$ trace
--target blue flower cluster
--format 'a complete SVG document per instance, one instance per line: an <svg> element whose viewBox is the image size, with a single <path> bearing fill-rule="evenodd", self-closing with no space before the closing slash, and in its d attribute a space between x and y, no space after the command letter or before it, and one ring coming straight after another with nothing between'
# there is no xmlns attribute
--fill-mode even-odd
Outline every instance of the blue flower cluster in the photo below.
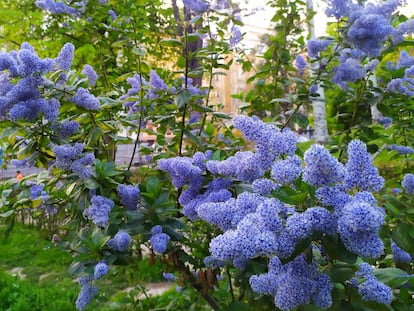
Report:
<svg viewBox="0 0 414 311"><path fill-rule="evenodd" d="M346 172L344 183L347 189L356 188L361 191L372 191L376 192L381 190L384 185L384 179L379 175L378 170L374 165L370 155L367 151L366 145L361 140L352 140L348 146L348 161L345 168Z"/></svg>
<svg viewBox="0 0 414 311"><path fill-rule="evenodd" d="M80 126L78 122L74 121L65 121L63 122L58 122L54 123L51 127L53 130L56 136L59 140L62 140L67 138L74 134L78 131L79 127Z"/></svg>
<svg viewBox="0 0 414 311"><path fill-rule="evenodd" d="M394 261L397 263L401 263L405 264L410 263L413 259L411 255L407 252L401 248L393 241L391 241L391 248L393 256Z"/></svg>
<svg viewBox="0 0 414 311"><path fill-rule="evenodd" d="M152 235L150 239L150 243L154 252L161 254L165 253L167 249L168 245L169 242L171 238L168 234L162 232L162 228L160 225L156 225L151 229L151 233Z"/></svg>
<svg viewBox="0 0 414 311"><path fill-rule="evenodd" d="M87 110L98 110L100 106L99 101L97 98L86 89L79 87L77 90L76 94L73 96L72 100L77 106L85 108Z"/></svg>
<svg viewBox="0 0 414 311"><path fill-rule="evenodd" d="M77 17L81 16L85 11L87 1L85 0L77 1L75 5L78 7L72 7L66 4L66 3L62 1L48 0L36 0L35 3L38 7L44 10L46 10L53 14L66 14L71 15Z"/></svg>
<svg viewBox="0 0 414 311"><path fill-rule="evenodd" d="M366 263L361 263L359 269L356 273L356 277L350 281L357 284L359 294L360 294L363 300L368 301L372 301L384 304L390 304L393 299L393 294L391 288L383 283L378 281L374 275L374 268ZM362 282L358 284L358 280L362 280Z"/></svg>
<svg viewBox="0 0 414 311"><path fill-rule="evenodd" d="M389 150L394 150L399 154L412 154L414 153L414 149L410 148L412 147L405 146L393 144L389 146L388 147Z"/></svg>
<svg viewBox="0 0 414 311"><path fill-rule="evenodd" d="M56 157L56 166L62 169L72 171L80 177L84 179L89 178L91 174L91 168L90 166L94 163L95 159L94 155L91 153L82 154L85 145L80 143L76 143L72 146L68 144L53 147L53 151Z"/></svg>
<svg viewBox="0 0 414 311"><path fill-rule="evenodd" d="M102 196L96 195L91 198L91 204L88 208L83 211L83 216L88 219L92 220L94 224L100 227L106 227L108 224L108 220L109 214L115 203L111 200Z"/></svg>
<svg viewBox="0 0 414 311"><path fill-rule="evenodd" d="M376 258L383 254L384 248L383 242L378 235L378 231L384 220L385 214L382 209L370 203L357 199L355 199L344 205L338 221L338 230L341 239L348 250L364 258Z"/></svg>
<svg viewBox="0 0 414 311"><path fill-rule="evenodd" d="M303 255L300 255L293 260L283 265L276 256L270 259L268 272L264 274L251 276L249 281L252 288L256 293L274 296L275 306L284 311L287 311L302 305L312 302L318 307L327 308L332 305L331 291L333 287L331 283L328 275L319 272L315 263L307 263Z"/></svg>
<svg viewBox="0 0 414 311"><path fill-rule="evenodd" d="M300 242L314 239L319 242L321 236L337 236L349 251L364 258L376 258L383 253L384 246L378 235L379 228L383 223L385 214L370 191L378 191L383 187L384 181L374 166L365 144L358 140L352 141L348 147L348 162L344 165L332 156L326 148L317 144L312 145L304 154L304 165L299 157L294 155L296 148L296 138L270 124L266 124L254 117L237 116L233 125L249 140L254 142L254 150L241 151L222 161L210 160L201 153L191 158L181 158L162 160L159 167L170 173L174 185L187 187L178 200L184 207L185 215L192 220L201 219L219 228L223 232L211 240L209 247L210 255L205 258L205 264L210 267L220 267L227 264L231 264L238 269L243 270L251 259L262 257L288 261L285 265L286 271L279 268L274 272L252 277L251 282L253 290L259 293L274 296L276 306L283 310L288 310L302 304L313 302L319 306L328 306L333 302L329 292L332 288L328 275L315 273L312 277L306 277L307 284L291 275L291 269L303 259L289 260ZM269 196L281 186L292 185L294 190L300 179L316 188L315 195L321 205L302 210L286 205L279 200ZM230 187L239 182L251 183L253 192L245 191L233 197ZM218 178L204 185L210 174ZM312 271L317 271L316 264L312 264Z"/></svg>
<svg viewBox="0 0 414 311"><path fill-rule="evenodd" d="M109 266L104 262L100 262L96 264L94 268L94 280L96 280L100 279L107 274L108 274L109 270Z"/></svg>
<svg viewBox="0 0 414 311"><path fill-rule="evenodd" d="M89 81L89 85L92 86L94 86L98 77L93 67L88 64L86 64L83 69L81 73L85 75Z"/></svg>
<svg viewBox="0 0 414 311"><path fill-rule="evenodd" d="M197 14L200 14L206 12L209 8L209 3L203 0L183 0L184 6Z"/></svg>
<svg viewBox="0 0 414 311"><path fill-rule="evenodd" d="M323 51L328 48L328 47L332 42L332 40L326 40L312 39L307 42L307 48L309 57L313 58L317 58L319 57L319 53Z"/></svg>
<svg viewBox="0 0 414 311"><path fill-rule="evenodd" d="M30 199L34 200L35 199L39 199L43 201L46 201L48 198L49 197L46 191L44 191L44 186L46 186L42 183L38 184L31 185L30 190Z"/></svg>
<svg viewBox="0 0 414 311"><path fill-rule="evenodd" d="M307 66L307 62L306 61L302 55L297 55L295 60L295 64L298 71L298 75L301 76L303 75L304 71L304 70Z"/></svg>
<svg viewBox="0 0 414 311"><path fill-rule="evenodd" d="M240 28L234 25L231 28L231 36L229 42L232 47L234 47L238 45L241 41L243 36L241 32Z"/></svg>
<svg viewBox="0 0 414 311"><path fill-rule="evenodd" d="M345 173L344 166L335 158L330 154L328 150L321 145L314 144L306 151L304 155L305 167L303 171L303 180L312 185L317 187L333 185L336 183L340 182L344 179Z"/></svg>
<svg viewBox="0 0 414 311"><path fill-rule="evenodd" d="M46 73L54 71L56 67L56 61L49 58L41 59L29 44L23 43L19 51L12 51L8 53L0 52L0 113L3 118L9 118L13 120L26 119L24 120L33 121L42 115L47 121L55 121L59 113L60 102L55 99L43 99L40 89L46 86L49 82L44 76ZM11 82L19 78L15 84Z"/></svg>
<svg viewBox="0 0 414 311"><path fill-rule="evenodd" d="M131 241L131 239L130 235L126 232L122 230L121 230L116 233L114 237L108 241L108 247L113 250L120 252L126 251L128 248Z"/></svg>
<svg viewBox="0 0 414 311"><path fill-rule="evenodd" d="M119 184L117 188L117 192L120 199L121 204L127 208L129 210L136 210L138 207L140 196L140 190L138 186L130 185Z"/></svg>
<svg viewBox="0 0 414 311"><path fill-rule="evenodd" d="M80 310L85 310L85 309L92 299L96 296L98 292L98 288L95 286L91 284L92 278L93 277L89 275L87 276L80 277L79 282L81 286L82 286L75 303L77 309Z"/></svg>
<svg viewBox="0 0 414 311"><path fill-rule="evenodd" d="M407 194L414 194L414 174L411 174L409 173L405 175L402 182L402 186Z"/></svg>

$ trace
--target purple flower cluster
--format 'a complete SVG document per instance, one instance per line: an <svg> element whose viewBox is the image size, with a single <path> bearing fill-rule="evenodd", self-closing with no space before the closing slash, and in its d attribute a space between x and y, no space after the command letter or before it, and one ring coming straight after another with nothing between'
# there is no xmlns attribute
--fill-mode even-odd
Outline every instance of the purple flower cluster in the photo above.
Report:
<svg viewBox="0 0 414 311"><path fill-rule="evenodd" d="M71 15L77 17L82 15L85 10L86 1L85 0L79 1L77 3L79 8L75 8L70 6L66 4L62 1L46 0L36 0L35 3L38 7L44 10L46 10L53 14L66 14Z"/></svg>
<svg viewBox="0 0 414 311"><path fill-rule="evenodd" d="M150 239L150 243L154 252L161 254L165 253L167 249L168 245L169 242L171 238L168 234L162 232L162 227L158 225L156 225L151 229L151 233L152 235Z"/></svg>
<svg viewBox="0 0 414 311"><path fill-rule="evenodd" d="M104 276L109 272L109 266L104 262L100 262L95 266L94 271L94 280L96 280L100 279Z"/></svg>
<svg viewBox="0 0 414 311"><path fill-rule="evenodd" d="M353 58L348 58L339 64L335 69L335 73L332 79L333 82L337 84L343 88L346 88L346 82L354 82L359 79L365 76L366 70L360 62L360 61Z"/></svg>
<svg viewBox="0 0 414 311"><path fill-rule="evenodd" d="M385 214L382 209L369 203L355 199L345 205L338 220L338 231L342 241L348 250L364 258L377 258L383 253L384 247L382 240L378 237L378 231L384 220Z"/></svg>
<svg viewBox="0 0 414 311"><path fill-rule="evenodd" d="M62 122L57 122L52 125L52 128L58 138L61 140L65 139L69 137L77 132L80 126L78 122L74 121L66 121Z"/></svg>
<svg viewBox="0 0 414 311"><path fill-rule="evenodd" d="M295 60L295 64L298 71L298 75L301 76L303 75L304 71L304 70L307 66L307 64L303 56L301 55L297 55Z"/></svg>
<svg viewBox="0 0 414 311"><path fill-rule="evenodd" d="M281 184L290 185L288 184L293 184L296 179L298 179L302 172L302 160L298 156L294 155L290 156L283 160L278 160L273 163L271 170L271 177L277 182Z"/></svg>
<svg viewBox="0 0 414 311"><path fill-rule="evenodd" d="M374 191L376 192L382 189L384 185L384 179L379 175L378 170L373 164L373 162L365 144L359 140L352 140L348 146L348 161L345 167L346 173L344 183L347 189L356 188L362 191Z"/></svg>
<svg viewBox="0 0 414 311"><path fill-rule="evenodd" d="M200 14L206 12L209 8L209 3L203 0L183 0L184 6L190 10L196 13L196 14Z"/></svg>
<svg viewBox="0 0 414 311"><path fill-rule="evenodd" d="M241 41L243 36L241 32L240 28L234 25L233 25L231 29L231 36L229 42L232 47L234 47L238 45Z"/></svg>
<svg viewBox="0 0 414 311"><path fill-rule="evenodd" d="M336 19L340 19L341 17L345 17L349 16L351 7L352 5L352 1L350 0L324 0L327 4L327 8L324 13L328 16L332 16L336 18Z"/></svg>
<svg viewBox="0 0 414 311"><path fill-rule="evenodd" d="M391 241L391 248L393 256L393 258L396 263L402 263L406 264L411 262L413 259L411 255L407 252L401 248L393 241Z"/></svg>
<svg viewBox="0 0 414 311"><path fill-rule="evenodd" d="M102 196L96 195L91 198L91 204L88 208L83 211L83 216L88 219L92 220L94 224L100 227L107 227L108 223L109 214L115 203L111 200Z"/></svg>
<svg viewBox="0 0 414 311"><path fill-rule="evenodd" d="M305 167L303 173L303 180L312 185L317 187L333 185L334 184L342 181L345 175L345 171L343 166L337 159L332 156L326 148L321 145L314 144L306 151L304 155Z"/></svg>
<svg viewBox="0 0 414 311"><path fill-rule="evenodd" d="M33 121L40 116L50 121L55 121L59 113L60 102L55 99L45 99L41 97L40 89L47 86L48 80L43 76L47 73L55 70L55 61L49 58L41 59L29 44L23 43L20 51L12 51L8 53L0 53L0 113L3 118L9 118L13 120L26 119L24 120ZM10 82L16 78L20 78L14 83Z"/></svg>
<svg viewBox="0 0 414 311"><path fill-rule="evenodd" d="M271 192L276 190L279 189L280 185L273 181L273 180L265 178L261 178L253 181L252 186L252 190L256 193L260 194L261 195L267 195L271 194Z"/></svg>
<svg viewBox="0 0 414 311"><path fill-rule="evenodd" d="M44 192L44 186L46 186L42 183L38 184L35 184L30 187L30 199L32 200L39 199L46 202L49 196L45 190Z"/></svg>
<svg viewBox="0 0 414 311"><path fill-rule="evenodd" d="M173 184L176 188L180 188L188 183L195 184L202 186L202 179L201 172L202 174L202 169L194 164L193 163L193 159L188 157L177 157L175 158L161 159L158 161L158 165L161 170L168 172L172 179ZM201 178L201 184L199 183Z"/></svg>
<svg viewBox="0 0 414 311"><path fill-rule="evenodd" d="M312 302L318 307L327 308L331 306L332 302L331 292L333 287L331 283L328 275L319 272L315 263L307 263L303 255L300 255L293 260L283 265L277 257L272 257L269 263L269 271L264 274L251 276L249 282L254 292L261 294L270 295L274 296L275 306L284 311L290 310L302 305Z"/></svg>
<svg viewBox="0 0 414 311"><path fill-rule="evenodd" d="M123 252L127 250L131 241L131 239L130 235L126 232L122 230L121 230L116 233L114 237L108 241L108 245L110 249L120 252Z"/></svg>
<svg viewBox="0 0 414 311"><path fill-rule="evenodd" d="M75 303L78 310L85 310L87 306L96 295L97 295L98 291L97 287L91 284L92 278L88 276L89 277L81 277L79 280L80 285L82 286Z"/></svg>
<svg viewBox="0 0 414 311"><path fill-rule="evenodd" d="M414 194L414 175L409 173L405 175L402 182L402 186L407 194Z"/></svg>
<svg viewBox="0 0 414 311"><path fill-rule="evenodd" d="M88 64L86 64L83 69L81 73L85 75L89 81L89 85L92 86L94 86L98 77L93 67Z"/></svg>
<svg viewBox="0 0 414 311"><path fill-rule="evenodd" d="M393 144L389 146L388 147L389 150L394 150L399 154L412 154L414 153L414 149L410 148L412 147L398 145L394 144Z"/></svg>
<svg viewBox="0 0 414 311"><path fill-rule="evenodd" d="M364 301L372 301L384 304L391 304L393 297L392 289L388 286L383 283L378 281L374 275L374 268L366 263L361 263L359 269L356 273L356 278L355 277L356 282L358 277L364 281L357 285L359 293Z"/></svg>
<svg viewBox="0 0 414 311"><path fill-rule="evenodd" d="M56 157L56 166L62 169L72 171L80 177L84 179L89 178L91 174L91 170L90 166L94 163L95 158L92 153L82 154L85 145L80 143L76 143L72 146L68 144L54 147L53 151Z"/></svg>
<svg viewBox="0 0 414 311"><path fill-rule="evenodd" d="M61 50L55 60L55 61L59 68L66 71L70 70L71 67L73 62L74 56L74 51L75 49L73 44L71 43L66 43Z"/></svg>
<svg viewBox="0 0 414 311"><path fill-rule="evenodd" d="M136 210L138 207L140 196L140 190L138 186L130 185L119 184L117 188L117 192L120 199L121 204L127 208L129 210Z"/></svg>
<svg viewBox="0 0 414 311"><path fill-rule="evenodd" d="M393 33L394 29L390 24L390 19L380 14L366 13L363 14L353 22L348 32L348 38L351 43L357 48L365 52L370 56L375 56L379 55L382 46L385 40Z"/></svg>
<svg viewBox="0 0 414 311"><path fill-rule="evenodd" d="M313 58L317 58L319 57L319 53L323 51L328 48L328 47L332 42L332 40L324 40L312 39L307 42L307 48L309 57Z"/></svg>
<svg viewBox="0 0 414 311"><path fill-rule="evenodd" d="M76 94L73 96L72 100L77 106L85 108L87 110L98 110L100 106L99 101L96 97L87 90L81 87L80 86L77 90Z"/></svg>
<svg viewBox="0 0 414 311"><path fill-rule="evenodd" d="M255 143L255 152L239 152L233 159L224 161L229 161L228 166L231 171L231 163L233 163L233 175L243 178L244 181L252 181L262 176L265 170L269 169L275 159L284 155L293 155L296 149L297 138L294 132L289 130L281 131L277 126L264 122L257 118L239 115L235 117L233 124L235 128L240 130L247 139ZM238 161L243 165L238 169ZM236 162L230 162L234 160Z"/></svg>

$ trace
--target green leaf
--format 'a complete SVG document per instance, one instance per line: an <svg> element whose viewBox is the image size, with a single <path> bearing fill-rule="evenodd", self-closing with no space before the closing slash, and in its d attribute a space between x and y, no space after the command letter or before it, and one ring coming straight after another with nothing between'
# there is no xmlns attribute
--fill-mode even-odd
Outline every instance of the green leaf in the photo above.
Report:
<svg viewBox="0 0 414 311"><path fill-rule="evenodd" d="M402 270L397 268L393 268L389 267L391 268L387 268L379 269L375 270L375 275L379 281L380 281L388 285L393 288L403 286L410 278L405 271Z"/></svg>
<svg viewBox="0 0 414 311"><path fill-rule="evenodd" d="M5 218L9 217L10 216L13 214L14 214L14 210L10 210L2 213L0 213L0 217Z"/></svg>
<svg viewBox="0 0 414 311"><path fill-rule="evenodd" d="M226 311L249 311L251 310L249 304L243 303L245 302L237 301L232 303L229 306L223 310Z"/></svg>
<svg viewBox="0 0 414 311"><path fill-rule="evenodd" d="M176 98L176 102L177 106L179 109L183 107L191 101L192 95L190 91L188 90L184 90L178 94Z"/></svg>
<svg viewBox="0 0 414 311"><path fill-rule="evenodd" d="M176 39L170 38L172 39L164 39L159 42L160 45L166 47L182 47L183 45L181 41Z"/></svg>
<svg viewBox="0 0 414 311"><path fill-rule="evenodd" d="M104 235L101 229L98 228L94 230L94 231L92 234L91 240L95 249L98 250L102 248L110 238L110 236L108 236Z"/></svg>
<svg viewBox="0 0 414 311"><path fill-rule="evenodd" d="M411 232L414 231L414 227L411 225L405 223L401 223L393 230L392 234L392 238L397 245L403 249L410 253L414 253L414 240L411 236Z"/></svg>

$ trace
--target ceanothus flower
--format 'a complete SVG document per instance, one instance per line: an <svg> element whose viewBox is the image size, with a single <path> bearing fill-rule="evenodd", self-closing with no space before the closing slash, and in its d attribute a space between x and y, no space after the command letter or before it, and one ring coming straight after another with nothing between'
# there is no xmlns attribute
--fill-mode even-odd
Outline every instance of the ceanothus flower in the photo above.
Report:
<svg viewBox="0 0 414 311"><path fill-rule="evenodd" d="M119 184L117 188L117 192L120 199L121 204L127 208L129 210L135 210L137 209L140 197L140 190L138 186L130 185Z"/></svg>
<svg viewBox="0 0 414 311"><path fill-rule="evenodd" d="M88 208L83 211L83 216L88 219L92 220L94 224L100 227L106 227L108 224L108 220L109 214L114 205L114 201L102 196L96 195L91 198L91 204Z"/></svg>
<svg viewBox="0 0 414 311"><path fill-rule="evenodd" d="M175 157L177 158L161 159L158 161L158 165L161 170L168 172L171 177L173 185L177 188L181 188L188 183L197 180L199 180L201 175L202 171L199 167L193 164L193 160L188 157Z"/></svg>
<svg viewBox="0 0 414 311"><path fill-rule="evenodd" d="M90 86L94 86L98 77L95 71L91 65L87 64L85 64L83 69L81 73L85 75L86 75L87 79L88 79L89 83Z"/></svg>
<svg viewBox="0 0 414 311"><path fill-rule="evenodd" d="M385 215L384 211L378 207L366 202L354 200L346 204L342 210L338 220L338 232L343 243L348 250L364 258L377 258L383 253L384 247L382 240L378 236L378 231L383 223Z"/></svg>
<svg viewBox="0 0 414 311"><path fill-rule="evenodd" d="M74 52L75 48L73 44L71 43L66 43L62 48L58 55L55 59L56 64L58 65L60 69L67 71L71 68L73 62L74 56Z"/></svg>
<svg viewBox="0 0 414 311"><path fill-rule="evenodd" d="M126 232L122 230L121 230L116 233L114 237L108 241L108 247L113 250L120 252L126 251L128 248L131 241L131 239L130 235Z"/></svg>
<svg viewBox="0 0 414 311"><path fill-rule="evenodd" d="M183 0L184 6L196 13L199 14L203 13L207 11L209 7L209 5L206 1L202 0Z"/></svg>
<svg viewBox="0 0 414 311"><path fill-rule="evenodd" d="M365 52L370 56L375 56L379 55L382 45L388 36L392 34L394 30L390 24L390 20L381 15L377 14L363 14L354 21L350 28L348 32L348 40L356 47L361 50Z"/></svg>
<svg viewBox="0 0 414 311"><path fill-rule="evenodd" d="M80 86L77 90L76 94L73 96L72 100L77 106L85 108L87 110L98 110L100 105L98 99L92 94L87 90L81 87Z"/></svg>
<svg viewBox="0 0 414 311"><path fill-rule="evenodd" d="M253 191L256 193L263 195L267 195L271 193L273 191L277 190L280 186L272 180L270 179L265 178L261 178L253 181L252 186Z"/></svg>
<svg viewBox="0 0 414 311"><path fill-rule="evenodd" d="M332 16L336 18L337 19L341 19L339 18L349 16L352 2L351 0L325 0L327 4L327 8L324 13L328 16Z"/></svg>
<svg viewBox="0 0 414 311"><path fill-rule="evenodd" d="M264 274L251 276L249 282L254 292L262 294L274 296L274 300L276 307L284 311L288 311L296 307L310 303L312 300L317 307L329 308L332 303L331 292L333 287L328 276L318 271L315 263L307 263L303 255L299 255L293 260L283 265L277 257L273 257L269 264L269 271Z"/></svg>
<svg viewBox="0 0 414 311"><path fill-rule="evenodd" d="M303 180L308 183L316 187L329 186L342 181L345 175L345 171L343 166L337 159L332 156L326 148L321 145L314 144L305 152L304 156L305 166L303 172Z"/></svg>
<svg viewBox="0 0 414 311"><path fill-rule="evenodd" d="M76 121L65 121L61 123L57 122L52 125L52 129L56 132L57 137L60 139L65 139L76 133L78 131L80 124Z"/></svg>
<svg viewBox="0 0 414 311"><path fill-rule="evenodd" d="M359 140L354 140L349 143L348 148L348 161L345 167L346 173L344 183L347 189L356 188L362 191L377 191L381 190L384 185L384 179L379 175L378 170L374 165L370 155L367 151L367 148L365 144Z"/></svg>
<svg viewBox="0 0 414 311"><path fill-rule="evenodd" d="M358 285L358 291L364 301L373 301L384 304L391 304L393 297L392 289L384 283L380 282L374 277L371 277L362 283Z"/></svg>
<svg viewBox="0 0 414 311"><path fill-rule="evenodd" d="M109 272L109 266L104 262L100 262L95 266L94 271L94 280L96 280L100 279L104 276Z"/></svg>
<svg viewBox="0 0 414 311"><path fill-rule="evenodd" d="M273 163L271 170L271 177L277 182L281 184L292 184L298 179L302 172L302 160L298 156L294 155L290 156L283 160L278 160Z"/></svg>
<svg viewBox="0 0 414 311"><path fill-rule="evenodd" d="M241 32L240 28L234 25L233 25L231 29L231 36L229 42L232 47L234 47L238 45L242 39L243 36Z"/></svg>
<svg viewBox="0 0 414 311"><path fill-rule="evenodd" d="M76 174L83 179L89 178L91 174L91 166L94 162L95 158L92 153L82 154L85 145L80 143L76 143L72 146L68 144L53 147L53 151L56 157L56 166L62 169L72 171Z"/></svg>
<svg viewBox="0 0 414 311"><path fill-rule="evenodd" d="M409 173L405 175L402 182L402 186L407 194L414 194L414 175Z"/></svg>
<svg viewBox="0 0 414 311"><path fill-rule="evenodd" d="M353 82L365 76L366 70L359 61L353 58L348 58L339 64L335 69L335 73L333 77L332 76L332 81L342 87L346 87L346 82Z"/></svg>
<svg viewBox="0 0 414 311"><path fill-rule="evenodd" d="M150 73L149 85L151 86L150 93L149 95L151 99L157 98L159 93L164 93L168 91L168 86L160 77L155 70L151 70Z"/></svg>
<svg viewBox="0 0 414 311"><path fill-rule="evenodd" d="M324 205L334 207L334 209L340 211L346 203L348 203L352 198L349 194L345 192L344 188L340 185L335 185L337 186L327 187L322 187L317 189L316 192L316 197L320 203Z"/></svg>
<svg viewBox="0 0 414 311"><path fill-rule="evenodd" d="M412 257L410 254L401 248L393 241L391 241L391 248L393 256L394 261L397 263L402 263L406 264L411 262L413 258Z"/></svg>
<svg viewBox="0 0 414 311"><path fill-rule="evenodd" d="M84 310L94 297L97 295L98 291L97 287L90 284L90 281L80 279L79 282L82 286L75 303L77 309L80 310Z"/></svg>
<svg viewBox="0 0 414 311"><path fill-rule="evenodd" d="M298 71L298 75L301 76L303 75L304 71L304 70L307 66L307 64L303 56L301 55L297 55L295 60L295 64Z"/></svg>
<svg viewBox="0 0 414 311"><path fill-rule="evenodd" d="M162 232L162 227L158 225L155 225L151 230L152 236L150 239L150 243L154 252L161 254L165 253L167 249L168 243L169 242L171 238L168 234Z"/></svg>
<svg viewBox="0 0 414 311"><path fill-rule="evenodd" d="M316 58L320 55L318 54L323 51L328 48L328 47L332 42L332 40L324 40L312 39L307 42L307 48L309 57L314 58Z"/></svg>

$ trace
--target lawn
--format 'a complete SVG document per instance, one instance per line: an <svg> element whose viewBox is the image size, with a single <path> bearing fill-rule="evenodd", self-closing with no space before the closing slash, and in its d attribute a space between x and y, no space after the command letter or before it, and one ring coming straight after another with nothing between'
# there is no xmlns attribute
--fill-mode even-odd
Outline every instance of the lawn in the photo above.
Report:
<svg viewBox="0 0 414 311"><path fill-rule="evenodd" d="M34 227L20 224L16 224L8 237L0 236L0 310L5 311L60 311L76 310L75 303L80 287L75 278L69 275L68 269L72 261L71 255L54 246L47 232L38 230ZM172 290L166 292L163 296L147 298L138 295L146 284L163 281L162 275L163 269L160 263L150 264L149 260L137 261L136 266L120 267L112 267L109 274L99 284L99 294L86 310L127 310L138 307L142 310L149 310L156 309L161 305L167 305L172 301L171 310L179 303L179 294L175 292L175 286L171 284Z"/></svg>

